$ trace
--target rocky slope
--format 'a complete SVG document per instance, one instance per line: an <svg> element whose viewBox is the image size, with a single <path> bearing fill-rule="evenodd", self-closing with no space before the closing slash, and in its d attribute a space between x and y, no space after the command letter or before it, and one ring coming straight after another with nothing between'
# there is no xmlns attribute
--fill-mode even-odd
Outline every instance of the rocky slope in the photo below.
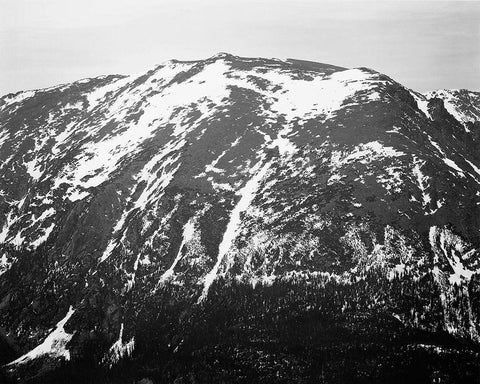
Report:
<svg viewBox="0 0 480 384"><path fill-rule="evenodd" d="M220 54L206 60L186 62L173 60L136 76L104 76L55 87L6 95L0 101L0 353L5 380L43 381L128 382L143 379L158 382L351 382L431 382L435 380L472 382L479 378L478 352L480 325L480 92L440 90L422 95L369 68L349 69L307 61L255 59Z"/></svg>

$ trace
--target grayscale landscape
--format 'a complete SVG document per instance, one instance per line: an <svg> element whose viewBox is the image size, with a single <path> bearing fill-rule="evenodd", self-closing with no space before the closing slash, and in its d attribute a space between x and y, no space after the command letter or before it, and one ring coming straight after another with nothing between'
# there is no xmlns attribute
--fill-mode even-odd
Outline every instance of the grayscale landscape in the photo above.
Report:
<svg viewBox="0 0 480 384"><path fill-rule="evenodd" d="M85 78L48 87L10 92L0 96L0 383L336 383L479 383L480 375L480 94L473 81L471 89L413 89L391 74L369 67L294 58L282 59L221 53L199 59L168 59L134 75L112 74Z"/></svg>

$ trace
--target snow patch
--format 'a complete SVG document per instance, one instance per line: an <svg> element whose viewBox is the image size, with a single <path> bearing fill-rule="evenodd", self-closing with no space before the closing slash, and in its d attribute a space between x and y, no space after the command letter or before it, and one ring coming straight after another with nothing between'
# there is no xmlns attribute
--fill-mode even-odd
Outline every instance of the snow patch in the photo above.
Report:
<svg viewBox="0 0 480 384"><path fill-rule="evenodd" d="M40 245L46 241L49 237L55 226L55 225L53 222L49 227L45 229L43 234L34 241L31 243L30 247L33 249L35 249Z"/></svg>
<svg viewBox="0 0 480 384"><path fill-rule="evenodd" d="M469 164L479 177L480 177L480 168L478 167L474 164L468 160L464 158L465 161Z"/></svg>
<svg viewBox="0 0 480 384"><path fill-rule="evenodd" d="M56 324L54 331L49 334L42 344L41 344L29 352L10 363L6 366L22 365L40 357L46 356L52 358L62 358L68 362L70 359L70 353L66 346L71 339L73 335L66 332L64 326L74 313L75 311L71 305L65 317Z"/></svg>
<svg viewBox="0 0 480 384"><path fill-rule="evenodd" d="M20 92L16 95L8 96L2 99L5 101L5 106L10 106L10 105L22 102L27 99L32 97L35 96L36 91L23 91L25 92Z"/></svg>
<svg viewBox="0 0 480 384"><path fill-rule="evenodd" d="M135 346L135 340L133 336L128 342L124 343L123 338L124 325L122 322L121 325L118 339L110 348L106 355L102 358L102 363L110 368L120 361L124 357L131 356L134 350Z"/></svg>
<svg viewBox="0 0 480 384"><path fill-rule="evenodd" d="M428 99L424 96L420 94L410 91L411 94L415 100L419 108L427 118L431 120L431 116L428 110Z"/></svg>
<svg viewBox="0 0 480 384"><path fill-rule="evenodd" d="M30 161L24 163L27 173L31 176L34 181L37 181L43 173L40 169L40 165L37 160L36 158L35 158Z"/></svg>
<svg viewBox="0 0 480 384"><path fill-rule="evenodd" d="M294 143L288 139L288 135L292 130L292 125L287 125L282 128L278 133L276 138L269 144L268 148L272 148L277 147L279 152L282 157L294 155L298 150Z"/></svg>
<svg viewBox="0 0 480 384"><path fill-rule="evenodd" d="M445 159L442 159L445 164L459 173L460 177L465 177L465 175L463 171L453 160L447 158L443 158Z"/></svg>
<svg viewBox="0 0 480 384"><path fill-rule="evenodd" d="M4 253L0 259L0 276L4 273L9 270L12 264L12 262L8 260L7 255Z"/></svg>
<svg viewBox="0 0 480 384"><path fill-rule="evenodd" d="M377 141L367 143L358 145L349 151L340 151L334 150L331 154L330 165L334 171L352 162L359 162L363 164L368 164L380 158L389 157L395 157L404 156L405 152L398 151L391 147L382 145L381 143Z"/></svg>

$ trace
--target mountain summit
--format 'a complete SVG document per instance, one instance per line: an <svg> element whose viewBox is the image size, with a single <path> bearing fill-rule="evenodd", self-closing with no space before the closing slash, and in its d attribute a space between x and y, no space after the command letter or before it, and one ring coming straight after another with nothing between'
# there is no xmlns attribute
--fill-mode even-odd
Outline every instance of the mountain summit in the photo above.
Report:
<svg viewBox="0 0 480 384"><path fill-rule="evenodd" d="M171 61L136 76L102 76L50 88L7 95L0 99L0 357L5 380L22 379L31 382L92 382L214 383L405 382L430 382L439 378L447 382L477 380L479 375L480 305L480 92L440 90L423 94L408 89L387 76L367 68L349 69L310 61L244 58L222 53L201 61Z"/></svg>

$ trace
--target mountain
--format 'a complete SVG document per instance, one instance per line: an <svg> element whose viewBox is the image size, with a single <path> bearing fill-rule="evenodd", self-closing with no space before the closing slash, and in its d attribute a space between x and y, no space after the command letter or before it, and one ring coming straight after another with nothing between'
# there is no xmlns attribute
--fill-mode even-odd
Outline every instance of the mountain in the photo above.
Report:
<svg viewBox="0 0 480 384"><path fill-rule="evenodd" d="M55 87L6 95L0 99L0 356L4 381L40 382L153 383L331 383L478 382L480 368L480 92L441 90L423 94L406 88L389 77L366 67L350 69L309 61L244 58L222 53L202 61L170 61L135 76L101 76Z"/></svg>

